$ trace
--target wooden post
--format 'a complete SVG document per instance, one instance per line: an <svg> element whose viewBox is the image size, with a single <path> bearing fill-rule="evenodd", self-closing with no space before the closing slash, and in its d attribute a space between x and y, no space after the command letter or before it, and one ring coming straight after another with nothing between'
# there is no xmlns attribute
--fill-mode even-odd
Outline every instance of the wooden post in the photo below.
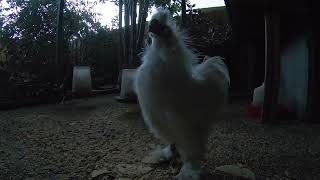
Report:
<svg viewBox="0 0 320 180"><path fill-rule="evenodd" d="M60 66L62 62L63 54L63 16L64 2L65 4L64 0L59 0L58 13L58 25L57 29L56 48L56 60L55 64L56 82L58 82L59 83L61 79L61 68Z"/></svg>
<svg viewBox="0 0 320 180"><path fill-rule="evenodd" d="M257 48L256 48L251 44L253 43L248 43L248 45L247 52L248 52L247 56L248 74L248 79L247 84L248 82L247 90L251 96L251 93L252 95L255 87L255 79L254 74L255 64L257 57L256 52Z"/></svg>
<svg viewBox="0 0 320 180"><path fill-rule="evenodd" d="M264 101L261 120L263 122L270 122L275 120L276 107L278 103L278 98L280 74L280 26L279 28L280 19L279 15L274 12L269 12L265 14L265 63L266 61L265 69L266 67L265 74L265 92Z"/></svg>

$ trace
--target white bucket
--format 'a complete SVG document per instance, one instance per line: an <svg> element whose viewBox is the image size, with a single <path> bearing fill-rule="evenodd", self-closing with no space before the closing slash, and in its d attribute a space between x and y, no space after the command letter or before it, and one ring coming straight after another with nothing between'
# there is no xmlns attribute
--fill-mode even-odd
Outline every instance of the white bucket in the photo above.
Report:
<svg viewBox="0 0 320 180"><path fill-rule="evenodd" d="M252 103L253 105L258 107L262 107L264 102L264 94L265 88L264 83L263 81L262 85L254 89L253 99Z"/></svg>
<svg viewBox="0 0 320 180"><path fill-rule="evenodd" d="M91 71L89 66L74 66L73 71L72 91L74 93L89 93L92 91L91 76Z"/></svg>
<svg viewBox="0 0 320 180"><path fill-rule="evenodd" d="M135 97L134 88L134 82L133 84L136 74L136 69L123 69L122 72L121 88L120 97L123 98L131 97Z"/></svg>

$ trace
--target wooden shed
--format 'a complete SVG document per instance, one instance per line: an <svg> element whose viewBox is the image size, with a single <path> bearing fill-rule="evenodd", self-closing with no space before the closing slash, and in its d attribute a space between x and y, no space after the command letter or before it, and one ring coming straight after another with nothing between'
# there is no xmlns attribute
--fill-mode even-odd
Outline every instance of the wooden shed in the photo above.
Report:
<svg viewBox="0 0 320 180"><path fill-rule="evenodd" d="M252 0L225 0L227 10L233 30L233 38L238 42L239 48L241 48L247 53L248 61L252 65L251 69L257 69L262 65L265 69L265 73L263 81L265 82L265 91L262 117L261 118L262 122L270 122L275 120L275 108L277 103L283 103L298 114L299 119L306 121L316 121L320 122L317 110L320 100L320 86L319 39L319 26L316 19L317 19L319 12L316 8L315 0L298 1L296 0L262 0L258 1ZM255 77L254 70L250 72L249 78Z"/></svg>

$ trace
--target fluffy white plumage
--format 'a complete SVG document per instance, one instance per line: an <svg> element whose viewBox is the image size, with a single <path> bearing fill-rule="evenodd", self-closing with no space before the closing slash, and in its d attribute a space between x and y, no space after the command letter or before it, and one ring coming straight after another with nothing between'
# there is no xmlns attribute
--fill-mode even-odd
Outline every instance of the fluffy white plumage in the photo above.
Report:
<svg viewBox="0 0 320 180"><path fill-rule="evenodd" d="M146 48L143 58L143 63L138 69L135 81L135 89L145 122L151 131L157 137L169 144L174 144L182 158L184 164L178 176L178 179L200 179L201 174L200 167L200 160L205 151L208 134L212 124L217 121L216 116L226 102L230 80L227 68L221 57L211 57L199 65L193 67L192 63L196 58L195 54L187 47L184 36L177 28L169 12L165 10L159 10L153 16L149 25L149 32L152 42L150 46ZM158 155L167 158L173 154L167 147Z"/></svg>

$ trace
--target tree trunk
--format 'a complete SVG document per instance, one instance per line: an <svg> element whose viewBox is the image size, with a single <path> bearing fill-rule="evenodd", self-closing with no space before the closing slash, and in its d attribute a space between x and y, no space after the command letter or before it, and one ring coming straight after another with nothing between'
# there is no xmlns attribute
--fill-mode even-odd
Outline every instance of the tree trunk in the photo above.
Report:
<svg viewBox="0 0 320 180"><path fill-rule="evenodd" d="M142 13L144 6L145 2L144 4L144 0L139 0L138 2L139 8L138 23L138 31L137 29L139 35L140 28L140 24L142 20Z"/></svg>
<svg viewBox="0 0 320 180"><path fill-rule="evenodd" d="M123 53L124 44L123 31L122 25L123 9L123 0L119 0L119 12L118 16L119 20L118 29L119 27L119 71L121 71L123 64L123 59L124 53L123 55L124 51Z"/></svg>
<svg viewBox="0 0 320 180"><path fill-rule="evenodd" d="M186 0L181 0L181 5L182 11L181 18L182 26L184 27L186 24Z"/></svg>
<svg viewBox="0 0 320 180"><path fill-rule="evenodd" d="M138 24L139 28L138 27L137 44L137 53L140 53L142 51L144 39L145 31L146 20L149 4L149 0L140 0L139 5L140 5L139 14L139 20Z"/></svg>
<svg viewBox="0 0 320 180"><path fill-rule="evenodd" d="M130 44L130 50L129 67L132 68L136 66L136 33L136 19L137 15L136 11L137 5L137 0L131 0L130 12L131 20L131 26L130 39L131 37Z"/></svg>
<svg viewBox="0 0 320 180"><path fill-rule="evenodd" d="M121 74L124 64L123 65L124 59L124 45L123 30L122 26L123 8L123 0L119 0L119 16L118 14L119 22L118 26L119 30L119 53L118 70L119 71L118 74L119 74L118 79L118 84L121 83Z"/></svg>
<svg viewBox="0 0 320 180"><path fill-rule="evenodd" d="M129 14L130 16L129 8L129 4L130 0L125 0L124 7L125 7L124 10L125 11L124 16L125 29L124 36L124 55L123 68L128 68L129 62L130 44L130 19Z"/></svg>
<svg viewBox="0 0 320 180"><path fill-rule="evenodd" d="M59 2L58 15L58 23L57 34L56 51L56 63L55 61L56 67L56 72L55 70L56 76L56 82L60 82L62 75L60 70L62 69L60 66L62 61L63 55L63 16L64 2L65 4L64 0L60 0Z"/></svg>

